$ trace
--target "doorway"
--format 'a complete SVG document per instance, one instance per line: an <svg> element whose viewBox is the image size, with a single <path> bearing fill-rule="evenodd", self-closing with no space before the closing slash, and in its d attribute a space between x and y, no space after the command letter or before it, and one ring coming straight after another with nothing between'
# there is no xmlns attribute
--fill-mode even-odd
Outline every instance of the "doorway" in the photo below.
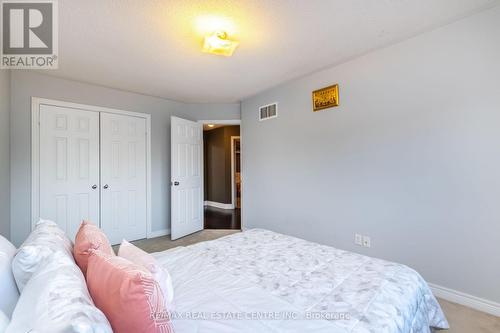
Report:
<svg viewBox="0 0 500 333"><path fill-rule="evenodd" d="M204 229L222 229L241 230L241 153L240 128L239 124L234 124L222 122L210 121L203 121L203 141L204 159L203 163L204 175Z"/></svg>

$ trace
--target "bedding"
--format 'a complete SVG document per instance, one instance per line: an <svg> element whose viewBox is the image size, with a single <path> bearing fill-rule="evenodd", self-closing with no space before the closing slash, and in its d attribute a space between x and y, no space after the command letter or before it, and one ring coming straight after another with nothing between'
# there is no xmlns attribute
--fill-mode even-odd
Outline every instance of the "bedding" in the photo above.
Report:
<svg viewBox="0 0 500 333"><path fill-rule="evenodd" d="M73 243L66 235L63 230L59 228L55 222L41 219L36 225L35 228L18 250L12 262L12 271L20 293L39 267L42 262L52 254L56 252L62 252L73 261Z"/></svg>
<svg viewBox="0 0 500 333"><path fill-rule="evenodd" d="M77 264L86 276L86 272L88 263L88 258L91 250L99 250L109 255L115 255L113 250L107 237L101 229L89 221L83 221L80 226L75 238L74 254L74 258Z"/></svg>
<svg viewBox="0 0 500 333"><path fill-rule="evenodd" d="M0 333L4 333L9 323L9 319L6 314L2 311L0 309Z"/></svg>
<svg viewBox="0 0 500 333"><path fill-rule="evenodd" d="M107 254L98 250L91 250L88 260L87 277L87 287L97 307L102 310L109 320L115 333L173 333L169 314L164 297L158 283L147 269L121 257Z"/></svg>
<svg viewBox="0 0 500 333"><path fill-rule="evenodd" d="M153 256L125 240L123 240L119 248L118 255L119 256L128 260L135 264L146 268L152 275L159 285L168 305L172 304L174 293L171 277L166 269L158 264Z"/></svg>
<svg viewBox="0 0 500 333"><path fill-rule="evenodd" d="M173 279L176 296L174 301L173 324L176 333L191 332L311 332L394 333L431 333L431 328L446 329L448 324L440 307L425 281L417 272L406 266L349 252L260 229L255 229L214 240L153 254L159 262L167 268Z"/></svg>
<svg viewBox="0 0 500 333"><path fill-rule="evenodd" d="M7 328L6 333L21 333L25 332L42 333L113 333L110 325L107 319L101 311L95 307L87 289L84 277L78 266L64 252L58 251L45 258L38 269L29 280L20 296L19 301L14 311L10 324Z"/></svg>
<svg viewBox="0 0 500 333"><path fill-rule="evenodd" d="M0 311L9 318L10 318L19 297L18 289L12 273L12 260L17 249L6 239L0 235Z"/></svg>

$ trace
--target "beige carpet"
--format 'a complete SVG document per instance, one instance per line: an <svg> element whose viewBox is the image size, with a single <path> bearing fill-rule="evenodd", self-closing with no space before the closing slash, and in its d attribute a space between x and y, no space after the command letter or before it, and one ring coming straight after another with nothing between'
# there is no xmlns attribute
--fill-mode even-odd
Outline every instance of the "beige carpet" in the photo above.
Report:
<svg viewBox="0 0 500 333"><path fill-rule="evenodd" d="M459 333L500 333L500 318L483 313L457 304L438 299L442 307L451 326L450 330L440 332ZM186 246L200 242L214 239L238 232L234 230L203 230L203 231L190 235L175 241L170 241L170 236L166 236L148 240L141 240L133 243L147 252L159 252L179 246Z"/></svg>
<svg viewBox="0 0 500 333"><path fill-rule="evenodd" d="M235 233L240 232L239 230L204 230L199 232L195 233L174 241L170 240L170 235L152 239L148 239L136 241L132 243L145 251L151 253L164 251L168 249L173 248L180 246L186 246L194 244L199 242L217 239L218 238Z"/></svg>
<svg viewBox="0 0 500 333"><path fill-rule="evenodd" d="M451 329L445 332L454 333L500 333L500 317L497 317L490 315L453 303L440 299L438 299L449 322Z"/></svg>

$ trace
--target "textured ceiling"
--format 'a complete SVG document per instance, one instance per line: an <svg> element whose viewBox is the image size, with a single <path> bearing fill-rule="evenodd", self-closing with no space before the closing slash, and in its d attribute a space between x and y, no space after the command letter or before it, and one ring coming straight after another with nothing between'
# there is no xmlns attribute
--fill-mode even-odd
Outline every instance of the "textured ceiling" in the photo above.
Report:
<svg viewBox="0 0 500 333"><path fill-rule="evenodd" d="M497 0L270 0L225 1L220 0L65 0L59 1L60 69L48 74L91 83L185 102L236 102L281 83L331 65L337 64L372 50L407 38L496 4ZM232 58L211 55L200 52L202 37L197 25L198 19L207 15L219 15L229 21L227 30L241 42Z"/></svg>

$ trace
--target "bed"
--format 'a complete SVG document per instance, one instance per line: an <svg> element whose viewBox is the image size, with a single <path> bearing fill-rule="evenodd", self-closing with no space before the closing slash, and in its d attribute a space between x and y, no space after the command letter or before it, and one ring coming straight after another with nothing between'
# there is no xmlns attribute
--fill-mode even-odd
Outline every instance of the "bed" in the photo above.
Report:
<svg viewBox="0 0 500 333"><path fill-rule="evenodd" d="M447 329L448 324L440 307L425 281L417 272L406 266L345 251L261 229L252 229L215 240L177 248L154 254L155 258L168 269L174 282L175 300L172 310L172 319L176 333L193 332L218 332L283 332L428 333L435 329Z"/></svg>

